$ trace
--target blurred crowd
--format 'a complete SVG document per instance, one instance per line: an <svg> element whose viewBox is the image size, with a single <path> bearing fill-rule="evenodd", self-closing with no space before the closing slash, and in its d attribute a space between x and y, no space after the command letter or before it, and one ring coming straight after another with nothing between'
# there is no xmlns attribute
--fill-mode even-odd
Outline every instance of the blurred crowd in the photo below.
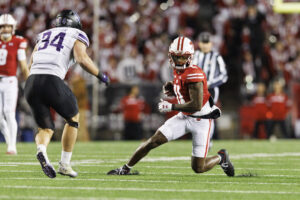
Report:
<svg viewBox="0 0 300 200"><path fill-rule="evenodd" d="M151 83L155 84L171 80L172 77L168 62L168 48L170 41L179 35L184 35L193 39L196 49L198 46L199 34L204 31L212 32L213 38L214 50L219 51L223 57L227 66L229 81L223 89L220 96L226 96L226 91L231 95L230 91L236 91L243 101L238 103L246 102L256 93L257 83L264 83L268 89L271 85L272 81L279 78L283 79L287 90L291 84L300 80L300 42L299 38L300 16L296 14L278 14L273 12L271 1L261 0L156 0L100 0L99 16L99 52L89 52L93 54L99 53L98 65L108 74L113 83L126 84ZM0 2L0 13L12 13L18 22L17 33L26 37L30 44L28 51L29 55L34 46L36 34L52 26L55 15L62 9L72 9L78 12L83 24L83 29L88 35L91 41L93 33L93 0L46 0L42 1L34 0L5 0Z"/></svg>
<svg viewBox="0 0 300 200"><path fill-rule="evenodd" d="M143 80L152 82L169 79L168 70L162 69L168 66L168 58L167 54L170 41L180 34L194 39L196 45L199 33L203 31L210 31L214 36L214 48L221 53L227 62L229 70L235 73L242 73L245 82L269 81L278 76L283 76L287 83L292 80L300 78L299 61L300 63L299 16L295 14L281 15L273 12L270 1L260 0L214 0L210 1L200 0L139 0L100 0L99 16L99 62L102 69L108 73L114 82L128 83ZM62 9L72 9L77 11L80 15L85 32L92 38L93 9L93 0L76 0L72 1L62 0L48 0L44 1L30 0L8 0L0 2L0 13L11 12L18 21L18 33L28 38L31 48L35 45L35 38L38 33L52 26L55 15ZM234 67L238 69L230 69Z"/></svg>

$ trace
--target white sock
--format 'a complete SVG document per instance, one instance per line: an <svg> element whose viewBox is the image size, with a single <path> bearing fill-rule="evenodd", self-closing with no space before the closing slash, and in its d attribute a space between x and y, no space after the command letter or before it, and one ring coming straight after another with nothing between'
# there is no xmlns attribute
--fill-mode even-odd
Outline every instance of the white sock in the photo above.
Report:
<svg viewBox="0 0 300 200"><path fill-rule="evenodd" d="M46 146L42 144L38 144L40 145L37 145L37 152L42 152L44 155L45 159L47 163L51 163L50 162L48 158L46 150Z"/></svg>
<svg viewBox="0 0 300 200"><path fill-rule="evenodd" d="M218 156L220 159L219 164L221 164L222 158L219 154Z"/></svg>
<svg viewBox="0 0 300 200"><path fill-rule="evenodd" d="M46 146L42 144L38 144L40 145L37 145L37 151L40 152L46 153Z"/></svg>
<svg viewBox="0 0 300 200"><path fill-rule="evenodd" d="M72 155L72 152L68 152L62 151L61 156L61 162L66 164L70 164L71 159Z"/></svg>
<svg viewBox="0 0 300 200"><path fill-rule="evenodd" d="M127 164L125 164L126 167L130 169L133 167L131 166L130 166Z"/></svg>

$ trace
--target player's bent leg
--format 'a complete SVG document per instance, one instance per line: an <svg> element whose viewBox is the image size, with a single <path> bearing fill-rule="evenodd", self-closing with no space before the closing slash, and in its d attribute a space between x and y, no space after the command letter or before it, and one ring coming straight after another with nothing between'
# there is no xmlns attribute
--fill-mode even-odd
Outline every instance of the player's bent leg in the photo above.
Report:
<svg viewBox="0 0 300 200"><path fill-rule="evenodd" d="M65 124L62 136L62 147L64 151L68 152L72 152L75 143L77 138L77 134L79 125L79 114L78 112L75 116L70 119L66 120L66 124Z"/></svg>
<svg viewBox="0 0 300 200"><path fill-rule="evenodd" d="M140 145L131 158L128 163L128 166L132 167L133 166L149 153L151 150L163 144L168 142L167 138L158 130L154 135L145 142Z"/></svg>
<svg viewBox="0 0 300 200"><path fill-rule="evenodd" d="M45 145L45 147L47 147L53 135L54 131L52 129L48 128L38 128L38 133L36 135L35 139L37 146L40 145Z"/></svg>
<svg viewBox="0 0 300 200"><path fill-rule="evenodd" d="M154 135L145 142L140 145L132 156L128 163L121 167L117 169L112 170L107 173L107 175L129 175L132 167L143 158L153 149L163 144L168 142L168 140L158 129Z"/></svg>
<svg viewBox="0 0 300 200"><path fill-rule="evenodd" d="M38 128L38 132L35 139L37 146L37 158L41 165L43 172L50 178L54 178L56 177L56 173L54 168L51 164L48 158L47 154L46 149L51 139L54 132L52 129L46 128Z"/></svg>
<svg viewBox="0 0 300 200"><path fill-rule="evenodd" d="M203 173L210 170L220 162L220 157L216 155L217 156L207 157L206 158L196 157L192 156L191 165L192 168L195 173Z"/></svg>
<svg viewBox="0 0 300 200"><path fill-rule="evenodd" d="M62 149L61 160L59 163L59 167L58 172L62 175L64 175L72 177L76 177L78 174L71 167L70 160L71 162L72 152L77 138L77 134L79 125L79 114L78 112L75 116L70 119L66 119L67 123L66 123L63 131L62 140Z"/></svg>

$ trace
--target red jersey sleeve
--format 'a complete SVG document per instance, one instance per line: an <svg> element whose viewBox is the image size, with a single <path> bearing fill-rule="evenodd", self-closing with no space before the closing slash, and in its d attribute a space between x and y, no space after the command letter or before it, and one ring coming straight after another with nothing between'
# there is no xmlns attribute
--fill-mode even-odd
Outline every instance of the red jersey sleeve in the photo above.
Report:
<svg viewBox="0 0 300 200"><path fill-rule="evenodd" d="M27 47L27 40L24 38L20 36L17 36L19 40L18 50L19 49L26 49Z"/></svg>
<svg viewBox="0 0 300 200"><path fill-rule="evenodd" d="M202 82L206 80L204 72L199 68L195 66L188 68L188 72L185 77L186 83L198 82Z"/></svg>

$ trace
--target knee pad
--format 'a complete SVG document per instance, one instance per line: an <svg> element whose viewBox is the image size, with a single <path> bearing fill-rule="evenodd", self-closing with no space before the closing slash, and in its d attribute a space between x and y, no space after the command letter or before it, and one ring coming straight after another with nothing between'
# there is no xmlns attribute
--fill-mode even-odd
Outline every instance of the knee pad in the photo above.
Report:
<svg viewBox="0 0 300 200"><path fill-rule="evenodd" d="M76 122L71 119L69 119L65 121L69 124L69 126L76 128L79 128L79 122Z"/></svg>

